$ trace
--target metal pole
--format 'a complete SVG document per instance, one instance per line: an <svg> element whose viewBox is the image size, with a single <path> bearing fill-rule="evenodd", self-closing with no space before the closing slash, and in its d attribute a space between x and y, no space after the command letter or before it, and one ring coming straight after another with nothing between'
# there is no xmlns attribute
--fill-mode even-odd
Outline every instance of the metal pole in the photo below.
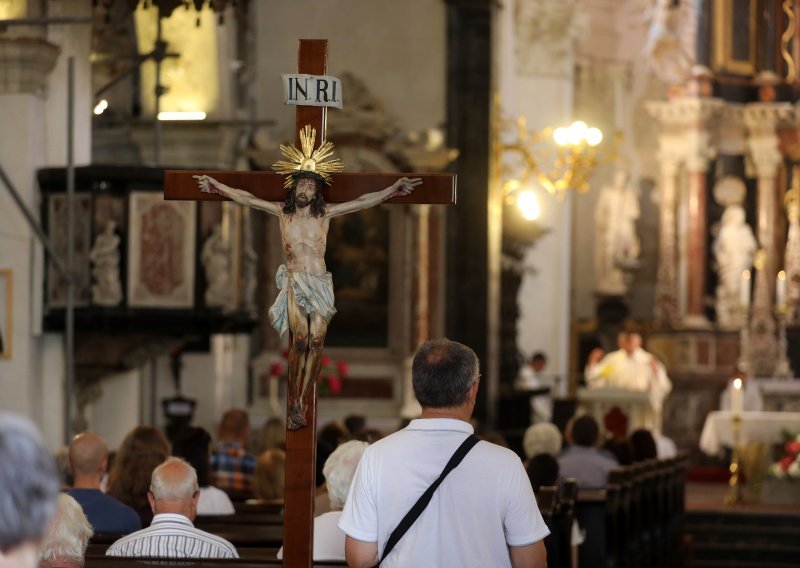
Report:
<svg viewBox="0 0 800 568"><path fill-rule="evenodd" d="M70 56L68 60L67 123L67 239L67 298L65 314L65 359L64 422L65 443L69 445L72 435L72 420L74 376L74 295L75 291L74 264L74 221L75 213L74 208L75 180L74 153L73 141L74 135L74 57Z"/></svg>
<svg viewBox="0 0 800 568"><path fill-rule="evenodd" d="M160 111L160 102L162 91L160 83L161 77L161 67L162 59L158 55L155 60L156 67L155 82L155 114L154 137L154 165L158 166L160 162L161 130L161 124L158 118ZM162 39L162 23L160 13L160 8L156 7L157 21L157 29L156 48L158 48Z"/></svg>
<svg viewBox="0 0 800 568"><path fill-rule="evenodd" d="M1 165L0 166L0 178L7 188L12 198L25 218L34 234L47 251L48 254L54 262L61 273L68 277L67 267L64 261L52 247L47 236L45 235L38 222L30 211Z"/></svg>

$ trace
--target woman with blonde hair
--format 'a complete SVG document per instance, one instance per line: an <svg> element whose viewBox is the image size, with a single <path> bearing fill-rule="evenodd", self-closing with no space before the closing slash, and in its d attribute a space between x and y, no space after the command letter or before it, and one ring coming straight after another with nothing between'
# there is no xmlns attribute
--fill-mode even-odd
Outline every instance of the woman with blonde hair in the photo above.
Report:
<svg viewBox="0 0 800 568"><path fill-rule="evenodd" d="M153 515L147 496L149 489L153 470L170 456L170 446L164 434L158 429L147 426L138 426L127 434L118 450L109 474L107 493L133 508L140 515L142 527L149 526Z"/></svg>

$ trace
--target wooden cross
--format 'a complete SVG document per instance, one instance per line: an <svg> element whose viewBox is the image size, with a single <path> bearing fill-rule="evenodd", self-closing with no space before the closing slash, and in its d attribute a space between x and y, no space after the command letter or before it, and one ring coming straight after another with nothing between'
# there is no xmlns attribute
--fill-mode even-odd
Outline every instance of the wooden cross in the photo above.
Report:
<svg viewBox="0 0 800 568"><path fill-rule="evenodd" d="M306 416L307 426L295 430L287 429L284 513L284 567L305 568L312 566L316 444L316 380L306 391L305 402L307 406ZM323 187L323 196L326 202L346 202L366 193L377 191L389 186L402 176L422 178L423 184L413 194L395 197L386 203L411 204L454 204L456 200L456 176L449 174L420 174L342 173L332 175L335 192ZM270 172L239 172L174 170L165 172L165 200L225 200L223 196L212 193L200 193L194 175L206 174L231 187L246 190L262 200L281 202L285 200L284 176ZM298 74L325 75L327 65L327 40L299 40ZM297 106L295 133L308 124L318 132L317 145L325 140L326 107ZM300 147L299 134L294 145Z"/></svg>

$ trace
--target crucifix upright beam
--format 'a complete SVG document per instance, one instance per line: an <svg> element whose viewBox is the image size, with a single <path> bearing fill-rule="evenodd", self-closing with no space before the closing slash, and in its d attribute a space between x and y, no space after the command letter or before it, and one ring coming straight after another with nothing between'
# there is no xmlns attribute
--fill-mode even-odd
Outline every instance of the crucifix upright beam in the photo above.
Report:
<svg viewBox="0 0 800 568"><path fill-rule="evenodd" d="M317 376L313 378L303 394L304 411L292 405L292 397L287 395L287 417L298 418L292 413L297 412L304 420L288 420L292 427L287 428L284 508L284 566L292 568L307 568L313 564L313 529L315 489ZM403 204L454 204L456 200L456 180L453 174L394 174L371 173L351 174L333 173L332 188L319 188L326 203L350 202L364 196L354 211L383 202ZM284 176L269 172L179 171L165 171L165 198L181 200L222 200L229 197L242 203L279 215L280 208L262 202L283 202L285 198ZM300 40L298 58L298 74L322 76L326 73L327 40ZM317 133L316 146L325 141L326 108L317 106L297 106L295 147L301 146L300 131L310 125ZM202 178L206 188L213 189L210 193L200 191L197 178ZM410 193L416 185L421 187L414 194ZM414 180L402 179L402 175L419 179ZM295 346L303 346L299 339ZM281 215L282 228L285 220Z"/></svg>

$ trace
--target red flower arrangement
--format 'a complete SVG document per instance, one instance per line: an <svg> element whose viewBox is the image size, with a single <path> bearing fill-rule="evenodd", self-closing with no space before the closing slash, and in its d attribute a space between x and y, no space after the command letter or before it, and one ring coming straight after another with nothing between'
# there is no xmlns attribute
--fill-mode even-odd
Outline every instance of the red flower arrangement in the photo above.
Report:
<svg viewBox="0 0 800 568"><path fill-rule="evenodd" d="M788 432L784 432L784 442L783 447L785 452L784 456L770 466L769 470L769 474L774 477L781 479L785 478L796 479L800 478L800 434L793 434Z"/></svg>
<svg viewBox="0 0 800 568"><path fill-rule="evenodd" d="M347 364L343 361L334 361L327 355L323 355L322 360L322 364L318 380L318 394L321 396L338 395L342 392L343 382L348 378L349 370ZM274 377L286 380L288 367L288 349L283 349L282 356L285 362L279 362L273 363L270 367L269 373L270 377Z"/></svg>

